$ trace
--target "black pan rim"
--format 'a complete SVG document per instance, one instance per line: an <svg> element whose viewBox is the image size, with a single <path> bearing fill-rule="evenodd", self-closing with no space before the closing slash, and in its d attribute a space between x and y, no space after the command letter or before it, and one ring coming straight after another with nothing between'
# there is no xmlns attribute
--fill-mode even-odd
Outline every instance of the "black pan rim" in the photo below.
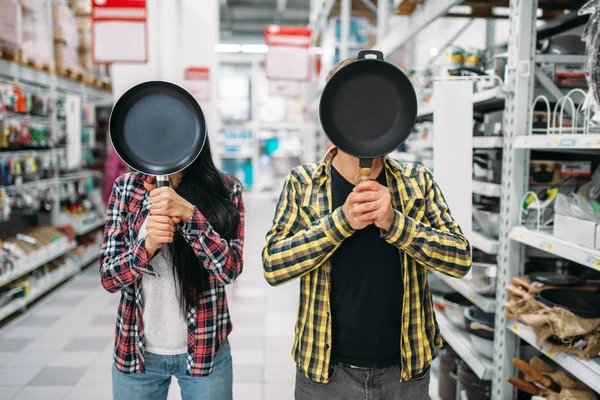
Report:
<svg viewBox="0 0 600 400"><path fill-rule="evenodd" d="M200 147L201 150L190 160L188 164L180 169L162 175L171 175L182 171L194 162L199 157L202 150L206 143L208 134L205 115L201 107L191 93L181 86L166 80L152 80L150 81L146 81L133 85L123 92L112 108L109 118L109 137L113 148L121 160L131 169L145 175L154 175L156 174L147 173L132 165L122 157L114 145L113 136L113 114L118 108L119 103L124 100L125 96L135 90L148 86L159 85L172 88L181 92L192 101L191 102L197 110L201 116L202 123L204 127L204 130Z"/></svg>
<svg viewBox="0 0 600 400"><path fill-rule="evenodd" d="M323 121L321 117L322 103L324 95L330 86L331 81L333 81L336 75L342 71L350 68L357 63L372 62L382 63L392 68L404 76L405 79L410 82L410 79L407 74L394 64L384 60L373 58L364 58L362 59L358 59L344 66L334 73L324 86L319 101L319 123L323 131L327 137L336 148L344 153L359 159L373 159L383 157L389 155L389 152L378 153L377 155L366 157L355 154L352 152L345 151L332 141L325 128L323 125ZM414 92L414 102L417 112L415 115L411 125L410 132L413 130L418 118L418 97L415 89ZM396 147L401 146L410 137L409 133Z"/></svg>

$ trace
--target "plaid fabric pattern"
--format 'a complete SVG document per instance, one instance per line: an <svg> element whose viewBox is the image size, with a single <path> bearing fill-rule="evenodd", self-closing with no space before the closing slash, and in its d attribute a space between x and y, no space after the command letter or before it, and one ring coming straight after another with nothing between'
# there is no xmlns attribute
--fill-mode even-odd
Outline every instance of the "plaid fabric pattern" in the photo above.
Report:
<svg viewBox="0 0 600 400"><path fill-rule="evenodd" d="M331 162L338 150L334 148L327 153L322 163L300 166L289 173L279 200L272 228L267 235L267 242L263 250L264 277L273 287L301 277L300 304L295 331L295 341L292 353L300 371L309 379L321 383L328 383L332 325L330 313L331 255L344 240L354 232L340 208L331 211L331 189L330 180ZM395 211L392 228L381 237L398 248L402 257L404 298L402 316L401 352L402 358L402 379L407 380L423 371L433 360L435 347L442 345L427 281L427 269L436 270L454 277L463 277L469 271L471 264L471 249L458 224L452 217L445 201L429 170L416 164L400 164L386 156L385 163L387 181Z"/></svg>
<svg viewBox="0 0 600 400"><path fill-rule="evenodd" d="M137 174L125 174L115 181L107 212L107 217L100 259L100 272L102 285L109 292L121 292L115 336L115 347L114 358L117 369L125 373L144 373L144 338L141 278L143 274L157 275L146 255L144 239L138 240L138 233L149 212L150 198L143 185L144 181L151 182L154 178ZM189 308L187 313L188 329L188 349L187 362L188 374L192 376L205 376L211 374L215 354L232 329L224 285L232 283L243 270L244 210L241 184L231 177L226 177L226 183L231 189L231 196L240 213L240 224L235 237L229 241L222 239L197 208L187 223L178 226L179 231L193 249L209 273L208 284L197 306Z"/></svg>

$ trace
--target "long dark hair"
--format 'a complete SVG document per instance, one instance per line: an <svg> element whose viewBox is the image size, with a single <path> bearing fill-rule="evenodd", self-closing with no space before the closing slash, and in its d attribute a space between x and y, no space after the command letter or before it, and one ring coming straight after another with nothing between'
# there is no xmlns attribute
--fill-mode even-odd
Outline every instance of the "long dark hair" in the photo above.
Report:
<svg viewBox="0 0 600 400"><path fill-rule="evenodd" d="M215 166L213 161L209 143L207 138L204 147L197 159L183 171L183 175L175 190L179 195L198 208L213 228L223 239L228 240L232 238L236 231L240 222L240 213L232 201L230 185L226 184L224 176ZM185 315L190 306L196 306L204 290L209 274L181 233L176 233L173 241L169 246L175 282L180 290L180 304L183 315Z"/></svg>

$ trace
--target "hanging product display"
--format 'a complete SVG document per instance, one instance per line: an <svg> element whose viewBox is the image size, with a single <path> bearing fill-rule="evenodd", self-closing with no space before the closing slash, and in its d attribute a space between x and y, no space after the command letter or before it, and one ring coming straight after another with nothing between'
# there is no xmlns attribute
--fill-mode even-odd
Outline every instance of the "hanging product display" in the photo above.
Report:
<svg viewBox="0 0 600 400"><path fill-rule="evenodd" d="M93 62L100 64L124 62L146 63L148 59L147 18L147 7L146 0L92 0L92 52Z"/></svg>
<svg viewBox="0 0 600 400"><path fill-rule="evenodd" d="M308 81L310 78L311 67L309 50L311 45L312 32L309 28L269 25L265 27L265 42L269 47L266 57L265 64L266 77L270 80L283 80Z"/></svg>

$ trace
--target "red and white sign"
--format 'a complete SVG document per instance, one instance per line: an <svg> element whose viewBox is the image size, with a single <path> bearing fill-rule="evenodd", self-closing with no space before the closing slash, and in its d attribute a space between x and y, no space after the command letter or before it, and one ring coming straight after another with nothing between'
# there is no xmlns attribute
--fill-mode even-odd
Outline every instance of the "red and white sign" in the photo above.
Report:
<svg viewBox="0 0 600 400"><path fill-rule="evenodd" d="M92 54L93 62L98 64L117 63L144 63L148 62L147 7L146 0L92 0Z"/></svg>
<svg viewBox="0 0 600 400"><path fill-rule="evenodd" d="M302 83L298 81L271 80L269 83L269 92L270 96L279 97L293 98L297 97L301 95Z"/></svg>
<svg viewBox="0 0 600 400"><path fill-rule="evenodd" d="M184 76L184 87L195 97L198 102L205 102L210 100L210 92L211 88L210 83L210 77L209 68L203 67L189 67L185 69Z"/></svg>
<svg viewBox="0 0 600 400"><path fill-rule="evenodd" d="M283 80L300 81L304 82L310 80L310 56L309 52L312 40L312 31L307 28L269 25L265 29L265 42L269 47L265 63L266 76L270 80Z"/></svg>

